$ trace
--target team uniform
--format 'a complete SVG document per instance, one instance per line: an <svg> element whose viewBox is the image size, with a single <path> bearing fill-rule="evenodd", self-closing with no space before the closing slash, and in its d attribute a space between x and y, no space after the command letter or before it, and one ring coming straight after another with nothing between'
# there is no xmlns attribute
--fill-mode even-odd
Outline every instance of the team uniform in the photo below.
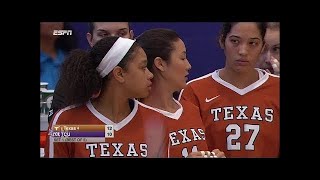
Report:
<svg viewBox="0 0 320 180"><path fill-rule="evenodd" d="M98 112L89 101L84 105L78 106L72 105L60 110L54 115L49 127L49 132L54 125L65 124L88 125L113 125L114 131L114 138L106 138L104 142L53 142L53 137L48 136L45 152L45 157L53 158L58 157L75 157L79 158L100 157L133 157L137 158L150 157L165 157L167 146L168 137L164 137L157 144L153 142L153 138L157 138L157 132L149 131L144 131L147 125L146 118L149 114L141 114L141 107L136 100L133 100L134 104L131 113L119 123L115 123Z"/></svg>
<svg viewBox="0 0 320 180"><path fill-rule="evenodd" d="M206 132L206 137L209 150L217 148L224 152L227 158L230 157L278 157L280 150L280 108L279 104L280 96L280 80L279 76L270 74L265 71L260 69L256 69L259 73L259 80L250 85L244 89L240 89L223 80L219 76L219 70L188 82L187 86L181 93L179 99L190 101L201 109L201 115Z"/></svg>
<svg viewBox="0 0 320 180"><path fill-rule="evenodd" d="M168 137L169 137L168 141L169 147L166 155L170 158L180 158L187 157L189 153L199 151L207 151L208 147L205 140L205 134L199 110L199 108L195 106L191 103L187 101L183 101L179 102L175 100L180 107L177 111L173 113L152 107L139 102L141 106L145 107L144 113L149 114L153 113L153 119L164 119Z"/></svg>

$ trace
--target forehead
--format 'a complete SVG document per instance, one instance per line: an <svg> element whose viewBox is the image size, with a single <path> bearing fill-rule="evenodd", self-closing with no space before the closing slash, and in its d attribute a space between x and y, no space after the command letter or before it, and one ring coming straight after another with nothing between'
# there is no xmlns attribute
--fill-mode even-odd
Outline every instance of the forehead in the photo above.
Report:
<svg viewBox="0 0 320 180"><path fill-rule="evenodd" d="M245 38L257 38L262 39L261 34L257 24L253 22L241 22L233 25L229 34L229 36L233 35Z"/></svg>
<svg viewBox="0 0 320 180"><path fill-rule="evenodd" d="M133 53L132 61L129 61L135 64L139 64L147 61L147 56L143 49L141 47L137 47Z"/></svg>
<svg viewBox="0 0 320 180"><path fill-rule="evenodd" d="M181 51L185 51L186 49L184 42L179 38L179 39L172 42L174 49L174 50Z"/></svg>
<svg viewBox="0 0 320 180"><path fill-rule="evenodd" d="M266 32L265 39L266 43L270 44L275 43L279 43L280 39L280 31L275 29L270 29L268 28Z"/></svg>
<svg viewBox="0 0 320 180"><path fill-rule="evenodd" d="M94 22L95 31L96 30L100 30L98 29L102 30L111 31L122 29L126 29L125 28L129 29L129 27L128 22Z"/></svg>

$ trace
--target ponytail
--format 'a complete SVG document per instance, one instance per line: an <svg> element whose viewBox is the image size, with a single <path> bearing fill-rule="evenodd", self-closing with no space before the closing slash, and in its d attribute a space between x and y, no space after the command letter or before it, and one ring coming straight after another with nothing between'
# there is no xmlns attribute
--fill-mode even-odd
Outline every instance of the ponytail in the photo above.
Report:
<svg viewBox="0 0 320 180"><path fill-rule="evenodd" d="M88 101L92 96L95 93L101 89L102 79L99 74L96 70L96 66L93 61L90 57L88 52L83 50L77 49L71 51L69 55L65 60L62 66L61 73L61 77L67 84L65 92L65 97L68 104L82 104Z"/></svg>

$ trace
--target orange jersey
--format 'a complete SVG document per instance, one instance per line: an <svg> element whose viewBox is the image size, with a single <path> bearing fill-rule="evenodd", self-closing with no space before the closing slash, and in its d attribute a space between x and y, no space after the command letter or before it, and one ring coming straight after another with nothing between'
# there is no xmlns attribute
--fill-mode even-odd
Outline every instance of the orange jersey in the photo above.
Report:
<svg viewBox="0 0 320 180"><path fill-rule="evenodd" d="M278 157L280 149L280 109L279 104L280 96L280 77L267 73L263 70L258 69L260 79L244 89L240 89L219 78L219 70L189 82L187 86L181 93L179 99L186 100L191 102L200 108L202 120L205 126L207 143L210 151L217 148L224 152L227 158L230 157Z"/></svg>
<svg viewBox="0 0 320 180"><path fill-rule="evenodd" d="M166 131L167 131L169 148L167 154L168 157L173 158L180 158L187 157L190 152L203 151L207 151L208 149L205 139L205 134L204 129L201 118L199 108L195 106L191 103L187 101L182 101L180 104L177 100L176 102L181 106L176 112L172 113L162 110L155 108L149 106L139 102L141 106L145 107L145 112L154 112L153 118L158 119L165 119Z"/></svg>
<svg viewBox="0 0 320 180"><path fill-rule="evenodd" d="M47 132L48 131L43 131L41 132L40 133L40 148L44 148L46 144Z"/></svg>
<svg viewBox="0 0 320 180"><path fill-rule="evenodd" d="M45 152L45 157L55 158L56 157L78 157L82 158L97 157L133 157L137 158L144 157L163 157L167 149L167 139L161 139L161 142L153 143L153 138L157 137L159 133L151 131L145 131L148 119L143 118L148 114L142 114L140 110L142 108L134 99L134 107L131 113L119 123L115 123L98 112L92 105L90 101L84 105L80 106L69 106L57 112L54 116L49 126L49 131L55 125L63 124L86 125L113 125L114 131L114 138L105 138L105 142L53 142L53 137L48 136ZM161 150L162 147L165 150Z"/></svg>

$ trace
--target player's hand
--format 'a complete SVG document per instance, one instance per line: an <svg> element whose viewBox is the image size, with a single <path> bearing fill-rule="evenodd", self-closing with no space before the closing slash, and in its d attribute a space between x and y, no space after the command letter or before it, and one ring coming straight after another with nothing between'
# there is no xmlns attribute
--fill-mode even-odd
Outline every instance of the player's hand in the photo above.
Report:
<svg viewBox="0 0 320 180"><path fill-rule="evenodd" d="M218 149L214 149L212 152L208 151L203 151L193 152L189 153L188 157L186 158L226 158L224 152L223 152Z"/></svg>
<svg viewBox="0 0 320 180"><path fill-rule="evenodd" d="M210 153L215 154L216 158L226 158L225 154L223 153L225 152L223 152L218 149L215 149Z"/></svg>
<svg viewBox="0 0 320 180"><path fill-rule="evenodd" d="M203 158L204 157L203 154L210 154L210 151L196 151L198 152L194 152L188 153L190 154L186 157L189 158Z"/></svg>
<svg viewBox="0 0 320 180"><path fill-rule="evenodd" d="M269 61L273 69L274 73L273 74L280 76L280 62L278 60L271 56L271 57L270 61ZM272 73L268 70L265 70L269 73Z"/></svg>

